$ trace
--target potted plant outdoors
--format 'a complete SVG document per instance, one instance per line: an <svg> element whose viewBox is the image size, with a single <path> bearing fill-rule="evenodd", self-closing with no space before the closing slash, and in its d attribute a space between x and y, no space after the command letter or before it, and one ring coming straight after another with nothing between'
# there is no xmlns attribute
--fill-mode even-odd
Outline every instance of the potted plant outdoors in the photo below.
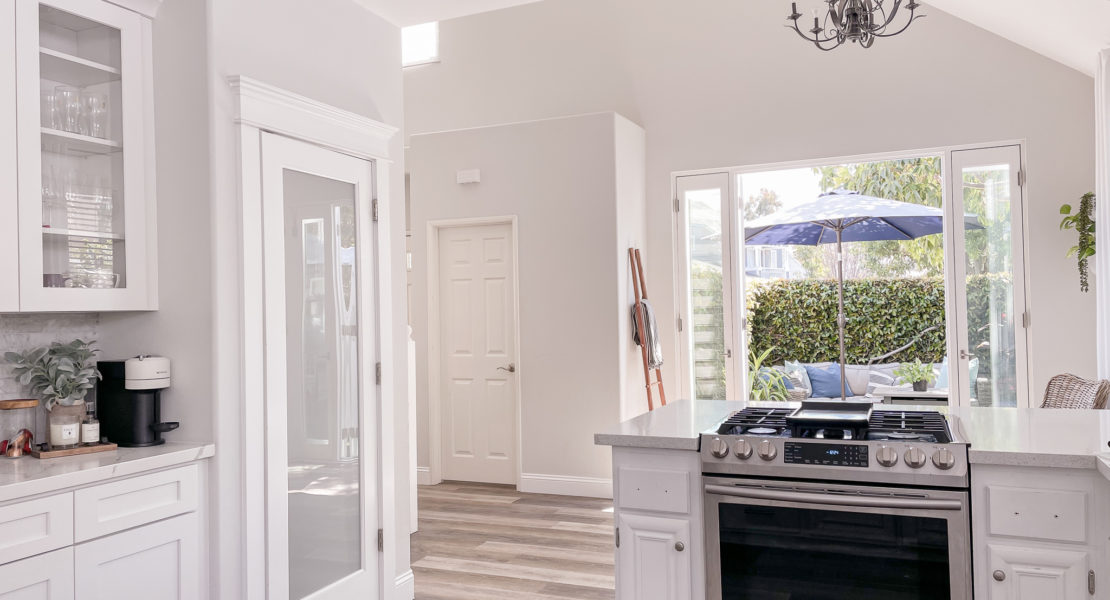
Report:
<svg viewBox="0 0 1110 600"><path fill-rule="evenodd" d="M763 365L775 347L771 347L759 354L749 349L748 396L749 401L785 401L790 400L786 374L776 369Z"/></svg>
<svg viewBox="0 0 1110 600"><path fill-rule="evenodd" d="M923 363L918 359L911 363L903 363L893 371L893 375L899 379L902 383L911 383L915 392L922 392L926 391L929 383L935 379L933 368L931 364Z"/></svg>
<svg viewBox="0 0 1110 600"><path fill-rule="evenodd" d="M88 342L78 339L68 343L55 342L48 347L39 347L23 353L9 352L5 354L5 360L14 365L13 374L20 384L30 387L31 392L42 399L44 408L50 415L50 446L66 446L78 443L72 437L73 429L79 430L79 424L86 413L85 400L88 390L93 388L95 380L101 377L96 367L95 356L98 350L91 346L96 342Z"/></svg>

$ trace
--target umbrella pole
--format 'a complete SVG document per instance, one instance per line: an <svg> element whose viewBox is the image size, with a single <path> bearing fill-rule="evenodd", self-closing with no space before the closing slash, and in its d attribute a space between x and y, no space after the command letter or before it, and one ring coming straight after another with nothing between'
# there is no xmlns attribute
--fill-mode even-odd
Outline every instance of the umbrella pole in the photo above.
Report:
<svg viewBox="0 0 1110 600"><path fill-rule="evenodd" d="M837 242L838 299L838 315L839 355L841 382L842 401L846 399L846 375L845 326L844 291L843 264L842 239L842 230L839 226L836 230Z"/></svg>

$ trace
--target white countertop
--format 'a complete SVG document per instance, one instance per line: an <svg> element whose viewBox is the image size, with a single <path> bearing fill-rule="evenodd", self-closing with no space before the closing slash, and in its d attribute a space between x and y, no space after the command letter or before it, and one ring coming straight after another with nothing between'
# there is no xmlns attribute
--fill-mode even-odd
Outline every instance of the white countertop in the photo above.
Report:
<svg viewBox="0 0 1110 600"><path fill-rule="evenodd" d="M0 502L41 494L102 481L111 478L135 474L199 460L213 456L215 451L214 444L168 442L162 445L142 448L118 448L117 450L62 458L38 459L28 455L15 459L0 457Z"/></svg>
<svg viewBox="0 0 1110 600"><path fill-rule="evenodd" d="M899 406L882 406L885 410L938 410L956 416L957 435L970 442L969 459L972 464L1098 469L1110 477L1110 410L1027 409L974 407L952 408L929 406ZM713 429L730 414L746 406L745 402L699 401L680 400L612 427L595 435L595 443L601 445L698 451L700 433ZM756 403L761 406L797 406L797 403Z"/></svg>

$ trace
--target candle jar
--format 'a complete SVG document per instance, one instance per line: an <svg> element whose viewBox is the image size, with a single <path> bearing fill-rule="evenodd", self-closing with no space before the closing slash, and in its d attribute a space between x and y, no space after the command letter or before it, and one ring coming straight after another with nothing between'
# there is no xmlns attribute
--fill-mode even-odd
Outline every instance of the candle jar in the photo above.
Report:
<svg viewBox="0 0 1110 600"><path fill-rule="evenodd" d="M59 449L71 447L77 445L80 440L80 428L81 418L75 415L59 415L51 414L49 421L49 443L53 449Z"/></svg>

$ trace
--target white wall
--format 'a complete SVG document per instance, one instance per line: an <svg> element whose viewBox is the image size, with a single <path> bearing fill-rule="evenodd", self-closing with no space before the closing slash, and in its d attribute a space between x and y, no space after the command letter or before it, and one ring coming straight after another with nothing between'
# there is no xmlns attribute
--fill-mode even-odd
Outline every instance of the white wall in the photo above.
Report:
<svg viewBox="0 0 1110 600"><path fill-rule="evenodd" d="M568 491L603 495L609 493L609 448L593 446L593 433L620 417L626 340L628 314L627 243L642 244L643 195L636 181L642 180L643 131L613 112L569 118L539 121L411 137L407 160L411 180L413 325L417 348L417 376L419 465L429 466L428 420L427 329L428 221L477 217L517 215L520 313L518 361L521 390L522 487L526 491ZM454 183L457 170L481 168L482 183L467 185ZM618 225L618 211L629 221ZM557 478L571 478L570 484L560 483Z"/></svg>
<svg viewBox="0 0 1110 600"><path fill-rule="evenodd" d="M677 334L670 324L674 315L670 179L671 172L1015 139L1027 141L1031 307L1033 315L1033 396L1039 396L1051 375L1066 371L1094 375L1094 297L1079 292L1074 264L1064 256L1073 235L1058 230L1058 208L1094 186L1093 79L928 6L924 18L896 39L880 40L868 51L852 46L824 54L783 28L789 3L704 0L550 0L440 23L442 62L405 70L406 130L411 134L615 109L647 130L647 281L664 330L665 372L673 395Z"/></svg>
<svg viewBox="0 0 1110 600"><path fill-rule="evenodd" d="M238 218L238 161L236 127L232 121L232 95L226 79L234 74L246 76L397 127L403 125L400 62L400 30L350 0L208 0L208 105L211 112L209 158L211 185L213 248L211 267L214 275L215 399L217 410L217 449L215 475L219 497L215 515L218 534L217 582L220 598L242 598L244 571L256 566L243 563L240 452L241 415L239 327ZM408 461L405 360L395 361L396 421L392 425L397 446L391 457L396 461L397 485L382 492L396 496L397 523L384 525L394 531L397 573L384 573L387 582L409 570ZM398 217L393 222L393 277L389 289L395 307L404 307L403 187L403 146L399 138L389 152L396 162L379 168L390 177L390 212ZM382 351L405 357L406 330L403 310L398 311L393 333L394 347Z"/></svg>

